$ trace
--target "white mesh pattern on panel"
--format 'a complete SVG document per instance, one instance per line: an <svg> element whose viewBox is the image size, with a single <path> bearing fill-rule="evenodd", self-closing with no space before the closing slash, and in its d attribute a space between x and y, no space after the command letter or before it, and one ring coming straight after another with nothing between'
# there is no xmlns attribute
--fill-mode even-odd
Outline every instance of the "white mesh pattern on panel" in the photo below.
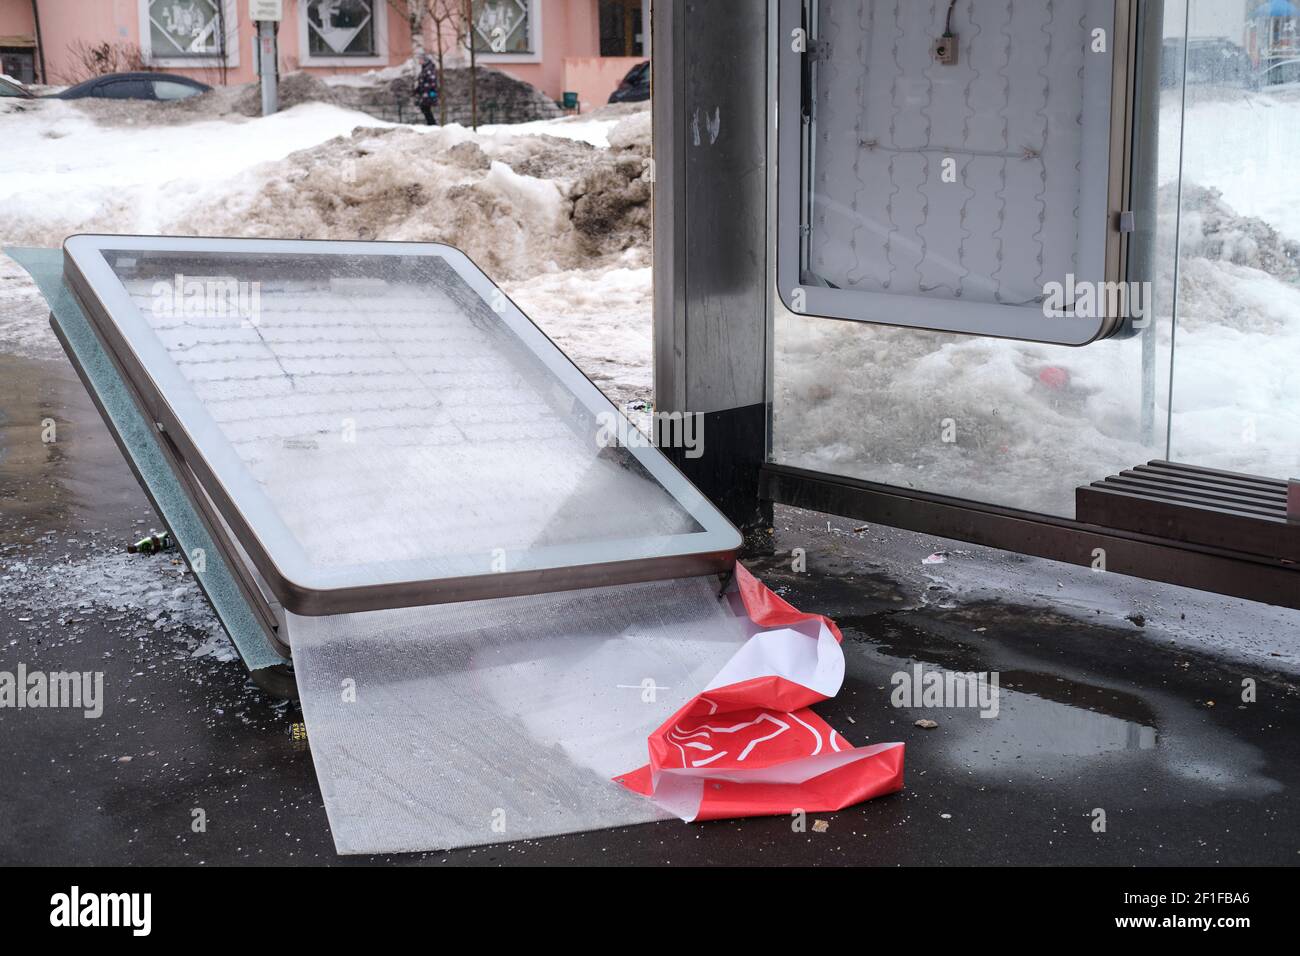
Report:
<svg viewBox="0 0 1300 956"><path fill-rule="evenodd" d="M526 839L662 819L668 816L610 779L647 763L647 737L717 674L745 640L741 622L718 597L715 578L695 578L553 594L317 618L288 618L297 678L310 744L337 850L346 854L430 850Z"/></svg>
<svg viewBox="0 0 1300 956"><path fill-rule="evenodd" d="M968 0L954 6L957 63L937 63L930 47L944 31L948 1L820 0L816 127L810 269L838 288L1027 306L1042 303L1044 284L1077 272L1078 228L1084 133L1084 66L1096 4L1045 0Z"/></svg>
<svg viewBox="0 0 1300 956"><path fill-rule="evenodd" d="M531 358L509 340L485 306L469 310L453 290L428 282L326 278L259 281L257 317L154 308L156 283L144 278L124 279L128 291L203 405L264 491L313 565L324 568L452 555L477 555L486 570L494 552L586 541L691 532L697 526L656 481L620 456L597 448L595 429L574 419L572 398L530 366Z"/></svg>

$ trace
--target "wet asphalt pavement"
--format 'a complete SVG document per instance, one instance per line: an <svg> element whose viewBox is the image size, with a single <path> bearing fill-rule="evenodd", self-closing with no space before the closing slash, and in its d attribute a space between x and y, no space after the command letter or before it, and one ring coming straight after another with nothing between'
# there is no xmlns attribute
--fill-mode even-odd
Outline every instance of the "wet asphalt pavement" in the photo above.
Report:
<svg viewBox="0 0 1300 956"><path fill-rule="evenodd" d="M1085 581L1088 572L814 514L780 508L770 546L748 560L755 572L796 606L833 616L844 631L848 673L841 695L817 709L853 742L906 741L906 790L820 819L825 832L794 832L786 818L691 825L668 822L450 852L383 858L395 863L532 864L1300 864L1300 691L1300 615L1223 601L1219 616L1197 625L1219 599L1155 585ZM143 567L114 558L123 543L156 527L157 521L68 363L0 356L0 669L103 671L105 713L92 721L73 709L0 710L0 864L350 864L374 859L336 857L307 744L293 738L297 706L269 700L249 682L241 664L209 639L213 621L168 555L137 559L160 581L151 604L133 605L133 577ZM983 718L977 709L894 708L890 677L919 663L927 670L1000 673L999 716ZM946 562L920 570L921 557L947 548ZM793 548L806 549L807 571L791 570ZM58 423L57 442L40 440L46 417ZM1246 678L1255 681L1255 702L1241 700ZM976 590L961 583L972 578L1002 583ZM1122 597L1087 607L1106 588ZM192 829L197 810L207 819L205 833ZM1105 811L1105 832L1096 832L1097 810Z"/></svg>

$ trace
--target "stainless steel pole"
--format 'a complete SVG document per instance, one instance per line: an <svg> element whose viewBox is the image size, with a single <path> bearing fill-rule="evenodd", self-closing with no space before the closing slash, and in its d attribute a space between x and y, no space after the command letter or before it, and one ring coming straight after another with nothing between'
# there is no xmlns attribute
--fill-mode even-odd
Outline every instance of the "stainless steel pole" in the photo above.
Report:
<svg viewBox="0 0 1300 956"><path fill-rule="evenodd" d="M1141 0L1139 7L1135 107L1133 180L1131 206L1138 218L1138 228L1130 238L1130 279L1147 283L1146 288L1154 291L1156 271L1156 237L1158 218L1158 154L1160 147L1159 103L1163 45L1164 0ZM1145 327L1141 332L1140 440L1148 448L1154 443L1156 432L1157 323L1152 295L1145 295Z"/></svg>
<svg viewBox="0 0 1300 956"><path fill-rule="evenodd" d="M268 116L278 111L277 69L277 46L274 21L257 21L259 45L258 68L261 80L262 116Z"/></svg>

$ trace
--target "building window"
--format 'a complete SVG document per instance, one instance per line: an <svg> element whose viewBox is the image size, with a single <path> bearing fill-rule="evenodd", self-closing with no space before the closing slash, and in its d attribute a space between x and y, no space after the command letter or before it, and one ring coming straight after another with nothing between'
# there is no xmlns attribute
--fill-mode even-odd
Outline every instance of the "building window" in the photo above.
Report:
<svg viewBox="0 0 1300 956"><path fill-rule="evenodd" d="M148 25L149 58L154 61L183 60L189 58L220 58L226 55L226 12L221 0L146 0L146 13Z"/></svg>
<svg viewBox="0 0 1300 956"><path fill-rule="evenodd" d="M600 56L624 57L644 56L642 0L600 0L599 7L600 35Z"/></svg>
<svg viewBox="0 0 1300 956"><path fill-rule="evenodd" d="M385 66L388 58L387 31L389 0L302 0L299 4L299 48L302 53L301 64L307 67L330 67Z"/></svg>
<svg viewBox="0 0 1300 956"><path fill-rule="evenodd" d="M383 15L383 0L308 0L306 7L308 38L308 52L310 57L374 57L379 55L376 28L376 13Z"/></svg>
<svg viewBox="0 0 1300 956"><path fill-rule="evenodd" d="M476 51L481 54L506 56L535 55L540 53L536 35L537 27L534 5L530 0L473 0L473 34Z"/></svg>
<svg viewBox="0 0 1300 956"><path fill-rule="evenodd" d="M2 47L0 51L0 72L16 79L21 83L29 85L35 82L36 74L36 58L34 48L24 47Z"/></svg>

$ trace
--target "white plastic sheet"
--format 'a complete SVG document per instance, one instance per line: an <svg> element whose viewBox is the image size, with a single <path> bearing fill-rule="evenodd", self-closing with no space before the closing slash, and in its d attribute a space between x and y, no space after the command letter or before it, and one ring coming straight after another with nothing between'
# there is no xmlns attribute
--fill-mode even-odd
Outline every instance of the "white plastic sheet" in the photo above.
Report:
<svg viewBox="0 0 1300 956"><path fill-rule="evenodd" d="M716 676L746 638L740 622L717 595L718 580L708 577L428 607L313 618L290 616L288 628L309 739L337 850L343 854L419 851L510 841L664 819L666 814L610 780L647 760L647 736Z"/></svg>

